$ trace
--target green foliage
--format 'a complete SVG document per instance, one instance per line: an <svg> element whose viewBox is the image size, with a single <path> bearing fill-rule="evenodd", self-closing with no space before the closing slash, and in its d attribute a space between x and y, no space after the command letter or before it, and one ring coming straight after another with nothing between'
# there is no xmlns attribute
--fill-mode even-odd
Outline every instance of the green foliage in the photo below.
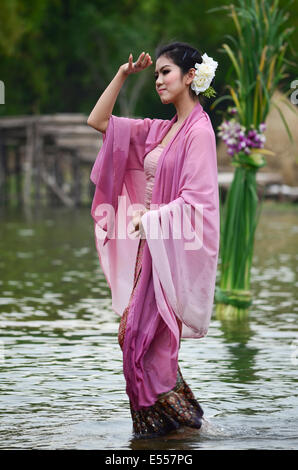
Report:
<svg viewBox="0 0 298 470"><path fill-rule="evenodd" d="M202 93L202 94L208 98L214 97L216 96L216 92L212 86L211 86L206 90Z"/></svg>
<svg viewBox="0 0 298 470"><path fill-rule="evenodd" d="M233 79L227 84L230 94L238 113L239 123L247 130L251 127L256 128L265 121L269 110L273 93L284 77L289 76L283 73L290 62L285 60L285 54L289 41L289 37L293 30L286 25L288 18L287 12L279 7L279 0L235 0L235 3L225 7L233 19L236 31L237 39L230 35L226 35L231 45L223 43L223 51L229 57L234 74ZM254 148L248 156L243 152L239 152L232 157L232 164L235 168L232 184L229 188L221 220L220 253L222 262L220 284L216 292L216 298L219 304L229 304L227 312L238 312L242 308L246 308L252 300L250 290L250 276L253 253L255 231L260 214L257 210L258 204L256 177L257 170L266 164L263 154L269 150ZM222 97L213 103L213 107L223 100ZM222 313L226 310L221 305L218 310ZM293 2L289 1L287 7Z"/></svg>
<svg viewBox="0 0 298 470"><path fill-rule="evenodd" d="M73 0L0 0L0 42L1 68L0 79L5 82L6 104L0 106L0 115L65 112L80 112L89 113L101 93L111 80L121 64L127 61L130 51L137 57L143 50L149 52L153 56L158 44L176 40L189 42L197 47L202 53L206 52L219 62L215 87L217 94L221 95L221 90L229 78L229 59L218 49L227 30L231 36L235 35L233 25L225 11L207 13L211 7L227 5L225 0L182 0L173 4L172 0L114 0L110 2L106 0L87 0L83 2ZM115 112L144 116L149 115L164 116L174 110L163 106L155 92L154 65L145 72L141 80L139 74L130 78L120 95L115 108ZM297 1L291 8L291 21L294 25L298 10ZM297 38L297 31L293 37L293 43Z"/></svg>
<svg viewBox="0 0 298 470"><path fill-rule="evenodd" d="M268 114L273 94L284 78L290 75L283 73L292 67L295 73L297 64L286 59L285 55L288 47L291 43L291 36L294 31L294 27L289 27L289 13L287 9L294 1L289 1L285 8L281 8L278 0L238 0L233 4L229 5L228 9L235 25L237 39L229 35L224 35L231 44L223 43L223 51L228 55L235 73L235 77L232 83L227 84L238 112L240 123L247 128L252 124L256 127L261 123L265 121ZM298 53L292 52L296 57ZM218 103L214 102L213 107Z"/></svg>

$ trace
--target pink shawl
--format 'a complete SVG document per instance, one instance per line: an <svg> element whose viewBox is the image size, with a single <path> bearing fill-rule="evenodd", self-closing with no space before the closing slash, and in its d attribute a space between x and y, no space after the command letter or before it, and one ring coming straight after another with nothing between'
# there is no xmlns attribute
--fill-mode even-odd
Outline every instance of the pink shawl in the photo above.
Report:
<svg viewBox="0 0 298 470"><path fill-rule="evenodd" d="M156 401L158 394L170 391L176 384L180 335L176 316L183 322L182 337L200 338L207 334L213 306L219 246L219 202L217 172L216 141L210 118L198 102L173 138L166 146L159 159L156 171L151 203L151 210L142 216L146 240L143 253L141 276L131 306L126 328L123 350L124 373L127 385L126 389L134 409L152 405ZM95 241L100 263L111 291L113 310L121 316L128 303L132 291L136 256L140 238L128 234L133 228L131 215L134 210L144 208L145 185L144 160L146 154L159 144L177 118L177 114L171 120L122 118L112 115L100 150L91 172L91 179L96 186L91 211L95 224Z"/></svg>

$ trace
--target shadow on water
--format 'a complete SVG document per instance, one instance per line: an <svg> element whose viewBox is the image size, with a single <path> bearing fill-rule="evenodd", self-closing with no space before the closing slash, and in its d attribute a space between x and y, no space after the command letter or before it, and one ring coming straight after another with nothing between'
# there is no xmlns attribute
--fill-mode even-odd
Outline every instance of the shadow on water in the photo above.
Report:
<svg viewBox="0 0 298 470"><path fill-rule="evenodd" d="M89 209L46 209L30 216L12 212L2 216L0 227L0 290L0 367L2 424L0 434L0 448L71 449L193 450L198 449L297 449L298 425L297 396L298 331L297 324L297 258L298 211L296 207L265 204L256 235L255 250L251 277L254 300L247 316L235 321L212 318L208 335L200 340L184 339L181 343L179 363L183 375L203 408L206 421L201 430L182 430L167 436L148 440L133 440L130 413L122 367L122 355L117 339L118 319L111 309L110 291L100 268L94 244L93 225Z"/></svg>

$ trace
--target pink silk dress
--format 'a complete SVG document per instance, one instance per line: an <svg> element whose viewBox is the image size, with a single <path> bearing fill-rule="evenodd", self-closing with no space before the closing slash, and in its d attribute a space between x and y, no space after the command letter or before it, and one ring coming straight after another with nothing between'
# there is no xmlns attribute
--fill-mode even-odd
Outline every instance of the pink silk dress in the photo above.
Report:
<svg viewBox="0 0 298 470"><path fill-rule="evenodd" d="M154 405L142 408L141 410L135 410L132 403L130 401L130 407L133 424L134 437L137 439L150 438L164 435L181 427L185 426L199 429L202 425L203 411L186 382L184 381L178 364L177 381L175 387L168 392L160 394L158 399ZM149 210L151 201L157 165L164 148L165 147L160 144L151 151L146 156L144 160L144 172L146 177L145 200L145 207ZM128 305L124 311L120 323L118 335L119 346L123 349L127 319L130 312L130 308L140 277L142 266L142 254L146 239L140 239L135 267L134 286ZM179 328L181 338L182 325L178 318L176 318Z"/></svg>
<svg viewBox="0 0 298 470"><path fill-rule="evenodd" d="M150 209L150 205L151 201L153 188L154 184L155 175L159 158L164 148L160 143L159 145L152 150L152 151L147 154L144 160L144 170L146 178L145 201L145 205L147 209Z"/></svg>
<svg viewBox="0 0 298 470"><path fill-rule="evenodd" d="M158 147L178 119L177 114L170 120L152 118L136 119L111 115L99 152L93 166L90 178L96 187L91 208L91 215L94 221L95 244L101 267L111 291L112 309L121 319L119 330L119 341L123 356L123 370L126 382L126 391L130 401L134 431L137 437L157 436L184 425L199 428L201 424L203 412L191 391L182 378L178 365L180 338L203 338L207 333L212 314L219 248L220 228L219 192L217 174L216 138L210 118L199 101L162 151ZM150 193L150 185L152 190L150 209L141 216L145 237L130 235L133 225L132 216L134 209L144 209ZM154 155L157 162L154 180L149 176L150 184L145 192L152 161ZM144 159L148 165L145 176Z"/></svg>

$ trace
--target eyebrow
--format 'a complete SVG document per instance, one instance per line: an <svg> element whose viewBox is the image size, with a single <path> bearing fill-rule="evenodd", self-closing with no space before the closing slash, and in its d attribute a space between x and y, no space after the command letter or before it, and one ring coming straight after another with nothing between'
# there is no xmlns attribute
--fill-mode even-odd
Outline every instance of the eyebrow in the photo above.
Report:
<svg viewBox="0 0 298 470"><path fill-rule="evenodd" d="M160 71L164 68L168 66L170 66L170 64L167 64L163 66L160 68ZM154 73L155 73L156 75L157 71L156 69Z"/></svg>

